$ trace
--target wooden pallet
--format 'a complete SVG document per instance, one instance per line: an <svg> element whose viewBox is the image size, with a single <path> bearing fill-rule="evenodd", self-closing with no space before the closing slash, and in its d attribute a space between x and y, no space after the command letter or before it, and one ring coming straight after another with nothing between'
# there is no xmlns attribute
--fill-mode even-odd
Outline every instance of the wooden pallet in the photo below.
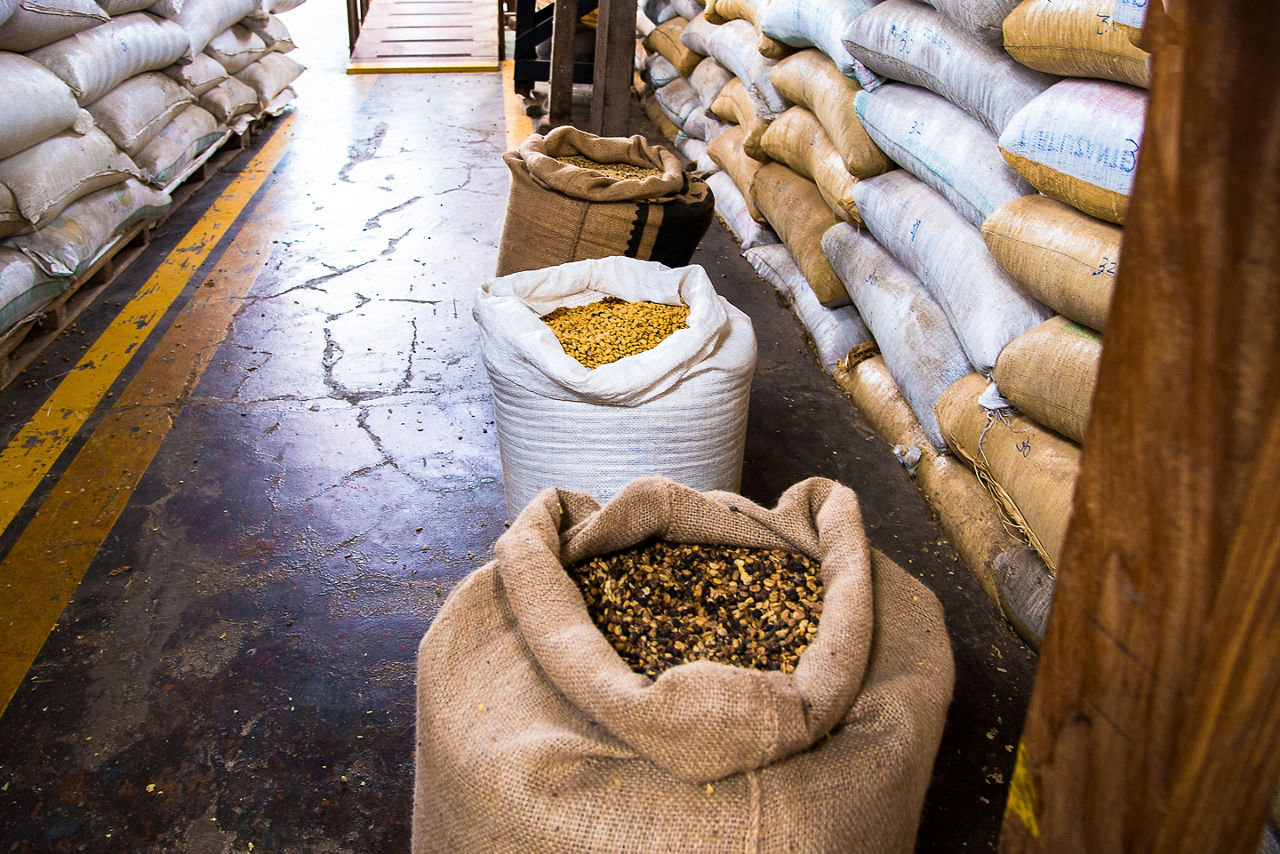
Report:
<svg viewBox="0 0 1280 854"><path fill-rule="evenodd" d="M373 0L363 20L347 70L347 74L378 73L491 72L499 70L499 24L497 10L492 0Z"/></svg>
<svg viewBox="0 0 1280 854"><path fill-rule="evenodd" d="M256 118L243 132L228 131L224 137L195 159L165 188L173 202L159 220L138 223L127 229L103 247L84 271L71 279L69 286L55 298L0 337L0 391L5 388L30 365L43 354L47 347L145 251L155 230L165 224L182 205L201 189L217 174L248 148L252 135L262 131L270 117Z"/></svg>

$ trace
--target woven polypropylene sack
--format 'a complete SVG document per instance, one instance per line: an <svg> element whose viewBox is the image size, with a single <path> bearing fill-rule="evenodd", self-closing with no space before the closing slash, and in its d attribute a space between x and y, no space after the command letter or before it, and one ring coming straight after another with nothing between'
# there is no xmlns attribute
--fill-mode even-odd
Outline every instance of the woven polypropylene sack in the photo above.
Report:
<svg viewBox="0 0 1280 854"><path fill-rule="evenodd" d="M1004 270L1032 295L1062 315L1099 331L1105 330L1119 263L1123 231L1119 226L1099 220L1065 204L1041 195L1032 195L1013 200L995 211L982 226L983 236L992 254Z"/></svg>
<svg viewBox="0 0 1280 854"><path fill-rule="evenodd" d="M1133 44L1127 35L1109 17L1115 0L1025 0L1004 20L1004 49L1022 64L1047 73L1068 77L1100 78L1147 88L1150 82L1149 55Z"/></svg>
<svg viewBox="0 0 1280 854"><path fill-rule="evenodd" d="M217 120L207 111L196 105L190 105L177 115L161 132L138 153L134 160L148 182L157 187L166 187L180 175L190 162L221 139L225 132L219 128Z"/></svg>
<svg viewBox="0 0 1280 854"><path fill-rule="evenodd" d="M655 97L659 104L675 124L682 127L693 111L701 106L701 102L697 94L686 79L678 77L655 91Z"/></svg>
<svg viewBox="0 0 1280 854"><path fill-rule="evenodd" d="M688 49L701 57L707 57L709 53L708 40L718 26L707 21L705 15L701 13L690 20L688 24L680 31L680 41Z"/></svg>
<svg viewBox="0 0 1280 854"><path fill-rule="evenodd" d="M129 78L146 71L163 69L183 56L189 45L187 33L174 22L155 18L143 11L122 16L32 52L29 57L47 67L70 87L80 106L89 105Z"/></svg>
<svg viewBox="0 0 1280 854"><path fill-rule="evenodd" d="M17 9L19 5L19 0L0 0L0 24L4 23Z"/></svg>
<svg viewBox="0 0 1280 854"><path fill-rule="evenodd" d="M613 256L501 277L481 285L474 314L480 326L482 355L491 382L507 506L513 518L538 491L553 486L581 489L605 500L633 477L657 473L699 489L737 489L740 479L750 387L755 361L755 340L750 320L716 293L702 267L669 268L657 263ZM647 301L690 307L687 329L678 330L649 350L589 370L566 353L541 317L558 307L598 301L610 295L628 302Z"/></svg>
<svg viewBox="0 0 1280 854"><path fill-rule="evenodd" d="M544 491L497 542L497 559L473 574L452 592L419 647L413 852L652 851L866 853L911 852L954 681L953 660L940 606L931 591L868 544L855 493L829 480L809 479L787 490L772 511L728 493L699 494L661 479L646 477L602 507L583 494ZM702 661L675 666L653 680L630 671L595 626L564 565L640 543L648 538L800 551L821 562L825 601L819 631L790 676Z"/></svg>
<svg viewBox="0 0 1280 854"><path fill-rule="evenodd" d="M688 77L703 57L689 48L681 39L681 35L688 24L687 19L677 16L657 26L644 40L644 46L649 50L660 54L669 60L682 77Z"/></svg>
<svg viewBox="0 0 1280 854"><path fill-rule="evenodd" d="M930 6L934 7L962 30L983 42L997 47L1001 47L1002 31L1002 22L1018 4L1020 0L925 0Z"/></svg>
<svg viewBox="0 0 1280 854"><path fill-rule="evenodd" d="M824 234L822 245L826 255L874 337L892 377L913 410L935 450L944 450L946 446L934 412L938 399L949 386L972 370L945 312L915 275L903 268L871 235L841 223Z"/></svg>
<svg viewBox="0 0 1280 854"><path fill-rule="evenodd" d="M93 116L97 126L107 134L119 148L131 156L135 155L148 143L179 113L195 100L190 93L169 77L159 72L148 72L129 79L89 106L88 110Z"/></svg>
<svg viewBox="0 0 1280 854"><path fill-rule="evenodd" d="M79 108L74 97L64 82L38 63L18 54L0 53L0 113L5 118L0 125L0 161L72 126L79 114Z"/></svg>
<svg viewBox="0 0 1280 854"><path fill-rule="evenodd" d="M10 190L16 200L18 209L31 228L39 228L51 221L70 203L92 192L140 175L133 161L117 148L101 129L94 128L84 135L65 131L0 162L0 182Z"/></svg>
<svg viewBox="0 0 1280 854"><path fill-rule="evenodd" d="M978 374L971 374L950 387L938 401L937 418L949 446L974 468L980 479L1026 539L1054 572L1060 560L1071 515L1074 490L1080 467L1080 446L1011 409L991 411L979 402L989 383Z"/></svg>
<svg viewBox="0 0 1280 854"><path fill-rule="evenodd" d="M504 158L513 177L499 251L497 274L502 275L585 259L617 255L657 261L672 267L686 265L714 216L714 200L704 180L684 171L677 157L667 149L647 143L642 137L601 138L565 125L544 136L534 134ZM663 170L659 177L615 179L556 159L579 154L601 164L622 163Z"/></svg>
<svg viewBox="0 0 1280 854"><path fill-rule="evenodd" d="M229 78L229 73L216 59L206 54L201 54L190 63L169 66L162 71L181 85L195 96L199 97Z"/></svg>
<svg viewBox="0 0 1280 854"><path fill-rule="evenodd" d="M881 86L873 93L859 92L854 100L857 114L870 137L889 157L944 196L974 226L980 227L989 215L1006 202L1035 192L1033 187L1012 170L1001 154L995 134L979 121L939 95L923 88L900 83Z"/></svg>
<svg viewBox="0 0 1280 854"><path fill-rule="evenodd" d="M271 52L234 74L234 78L250 86L258 96L259 104L265 107L274 98L300 76L306 67L291 57L281 53Z"/></svg>
<svg viewBox="0 0 1280 854"><path fill-rule="evenodd" d="M857 82L841 74L836 67L820 50L806 50L780 61L770 72L771 79L780 93L789 100L811 111L819 120L832 143L840 153L848 171L858 178L872 177L894 168L895 164L880 150L864 129L854 107L854 99L861 88Z"/></svg>
<svg viewBox="0 0 1280 854"><path fill-rule="evenodd" d="M200 95L199 105L214 116L220 123L229 124L238 117L255 114L260 108L259 94L249 85L232 76Z"/></svg>
<svg viewBox="0 0 1280 854"><path fill-rule="evenodd" d="M697 93L701 104L709 109L724 88L733 78L732 72L720 65L714 58L705 57L690 75L689 83Z"/></svg>
<svg viewBox="0 0 1280 854"><path fill-rule="evenodd" d="M14 11L0 26L0 50L24 53L50 44L108 21L109 17L102 8L91 0L22 0Z"/></svg>
<svg viewBox="0 0 1280 854"><path fill-rule="evenodd" d="M780 163L768 163L757 172L751 188L753 200L790 251L804 273L810 287L823 305L831 308L850 304L849 296L824 255L821 244L822 235L838 221L814 182Z"/></svg>
<svg viewBox="0 0 1280 854"><path fill-rule="evenodd" d="M259 59L271 50L261 35L245 26L233 25L215 36L205 48L204 53L216 59L230 73L236 73Z"/></svg>
<svg viewBox="0 0 1280 854"><path fill-rule="evenodd" d="M39 311L70 285L71 279L52 277L46 274L27 257L15 249L0 247L0 338L8 333L15 327Z"/></svg>
<svg viewBox="0 0 1280 854"><path fill-rule="evenodd" d="M988 376L1001 350L1012 339L1048 319L1054 313L1027 293L996 263L977 228L963 218L945 198L903 169L858 182L853 193L861 215L878 242L922 281L943 308L972 366Z"/></svg>
<svg viewBox="0 0 1280 854"><path fill-rule="evenodd" d="M30 226L20 213L17 202L12 192L4 184L0 183L0 238L26 229Z"/></svg>
<svg viewBox="0 0 1280 854"><path fill-rule="evenodd" d="M856 308L848 305L830 309L820 303L807 282L802 271L785 245L773 244L754 248L744 252L744 256L761 278L775 287L799 319L812 342L820 363L827 373L832 373L840 360L847 358L853 349L874 347L872 336Z"/></svg>
<svg viewBox="0 0 1280 854"><path fill-rule="evenodd" d="M645 76L655 89L665 86L673 81L681 78L680 73L668 59L660 54L651 53L646 56L645 69Z"/></svg>
<svg viewBox="0 0 1280 854"><path fill-rule="evenodd" d="M184 55L185 61L191 61L220 33L252 13L257 7L257 0L184 0L180 12L171 19L186 31L189 39L188 49Z"/></svg>
<svg viewBox="0 0 1280 854"><path fill-rule="evenodd" d="M59 216L35 232L12 239L11 244L33 260L49 276L72 276L83 272L99 253L115 236L139 221L158 219L169 207L171 200L167 193L150 188L133 178L122 183L87 195L68 205Z"/></svg>
<svg viewBox="0 0 1280 854"><path fill-rule="evenodd" d="M755 114L763 119L774 119L791 105L776 89L770 79L769 72L778 61L762 56L758 49L756 32L753 24L742 19L734 19L716 29L708 41L709 54L741 80L753 105Z"/></svg>
<svg viewBox="0 0 1280 854"><path fill-rule="evenodd" d="M858 224L862 222L853 199L853 188L857 180L845 167L839 152L831 142L816 116L805 108L797 106L789 109L771 124L762 137L761 145L767 155L813 181L834 215L840 219Z"/></svg>
<svg viewBox="0 0 1280 854"><path fill-rule="evenodd" d="M771 0L761 13L759 24L760 31L774 39L794 47L814 47L829 57L842 75L860 80L866 79L869 72L863 64L849 53L842 40L843 35L856 17L871 9L877 0Z"/></svg>
<svg viewBox="0 0 1280 854"><path fill-rule="evenodd" d="M1010 165L1044 194L1064 202L1092 216L1119 224L1124 224L1141 149L1148 98L1146 90L1124 84L1095 80L1074 79L1061 81L1031 101L1015 115L999 139L999 146Z"/></svg>
<svg viewBox="0 0 1280 854"><path fill-rule="evenodd" d="M111 17L117 17L145 10L154 4L156 0L102 0L99 4L103 10Z"/></svg>
<svg viewBox="0 0 1280 854"><path fill-rule="evenodd" d="M767 224L763 224L752 217L747 201L742 194L727 171L719 171L706 179L715 196L716 213L734 236L743 251L759 246L774 244L781 241Z"/></svg>
<svg viewBox="0 0 1280 854"><path fill-rule="evenodd" d="M997 361L993 375L1001 394L1027 416L1078 443L1083 442L1102 351L1102 338L1097 332L1058 316L1016 338L1007 345Z"/></svg>
<svg viewBox="0 0 1280 854"><path fill-rule="evenodd" d="M1022 66L999 47L983 43L941 13L917 0L886 0L855 20L843 38L848 50L871 70L889 78L934 90L980 120L996 133L1000 133L1018 110L1058 79Z"/></svg>

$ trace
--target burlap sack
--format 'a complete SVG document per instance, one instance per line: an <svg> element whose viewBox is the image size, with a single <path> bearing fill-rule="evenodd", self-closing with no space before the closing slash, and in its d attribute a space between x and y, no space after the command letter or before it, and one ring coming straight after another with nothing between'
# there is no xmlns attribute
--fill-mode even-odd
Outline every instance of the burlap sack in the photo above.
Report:
<svg viewBox="0 0 1280 854"><path fill-rule="evenodd" d="M741 146L748 156L760 161L767 161L768 157L763 151L760 141L772 118L764 118L756 114L754 105L741 78L734 77L724 87L712 106L712 113L725 121L739 125L746 131Z"/></svg>
<svg viewBox="0 0 1280 854"><path fill-rule="evenodd" d="M802 51L778 63L769 74L774 85L784 97L811 111L822 125L831 141L840 153L849 172L859 178L872 177L897 167L872 141L863 127L854 107L854 98L861 89L857 82L842 74L822 51L814 49Z"/></svg>
<svg viewBox="0 0 1280 854"><path fill-rule="evenodd" d="M860 225L862 221L853 198L853 188L857 180L845 167L839 151L834 146L814 114L802 107L792 107L772 123L762 136L761 144L765 152L774 160L786 164L798 173L815 182L822 196L835 216L842 220Z"/></svg>
<svg viewBox="0 0 1280 854"><path fill-rule="evenodd" d="M752 218L761 223L767 222L764 215L751 199L750 190L756 174L764 163L748 155L743 145L748 132L741 126L737 124L714 139L708 146L708 156L728 174L743 197Z"/></svg>
<svg viewBox="0 0 1280 854"><path fill-rule="evenodd" d="M1102 338L1095 332L1058 315L1016 338L1007 345L998 358L993 375L1001 394L1027 416L1077 442L1083 442L1102 351Z"/></svg>
<svg viewBox="0 0 1280 854"><path fill-rule="evenodd" d="M1006 51L1024 65L1047 73L1070 77L1100 78L1147 88L1150 82L1149 55L1132 43L1128 37L1110 18L1116 0L1023 0L1003 22L1003 43Z"/></svg>
<svg viewBox="0 0 1280 854"><path fill-rule="evenodd" d="M769 77L770 71L777 61L762 55L758 49L758 34L752 24L743 19L735 19L718 27L708 40L707 44L710 55L742 81L756 115L766 119L776 118L791 105L775 88Z"/></svg>
<svg viewBox="0 0 1280 854"><path fill-rule="evenodd" d="M856 495L833 481L812 478L789 489L772 511L729 493L700 494L654 477L636 480L603 508L582 494L550 489L540 494L497 542L497 558L454 589L420 645L413 848L414 852L537 851L910 852L952 688L953 663L940 606L930 591L867 543ZM628 669L594 625L564 565L651 538L796 550L821 560L825 595L820 631L791 676L703 662L680 665L651 680Z"/></svg>
<svg viewBox="0 0 1280 854"><path fill-rule="evenodd" d="M976 474L1009 517L1012 524L1055 572L1065 541L1080 464L1080 447L1012 410L990 411L978 402L989 383L981 376L973 373L954 384L939 400L936 413L948 445L974 468Z"/></svg>
<svg viewBox="0 0 1280 854"><path fill-rule="evenodd" d="M714 199L705 181L686 172L673 152L650 144L639 135L628 138L601 138L566 125L544 135L532 134L517 150L504 155L512 178L498 261L497 276L580 260L621 255L679 267L687 264L714 216ZM623 163L664 170L660 177L617 179L555 159L578 154L600 163Z"/></svg>
<svg viewBox="0 0 1280 854"><path fill-rule="evenodd" d="M824 254L821 243L822 235L838 222L815 183L780 163L768 163L758 171L751 188L752 198L795 258L811 288L823 305L832 308L850 304L849 296Z"/></svg>
<svg viewBox="0 0 1280 854"><path fill-rule="evenodd" d="M1120 227L1101 221L1065 204L1041 195L1030 195L1007 203L995 211L982 226L983 239L1000 266L1031 294L1059 313L1096 330L1104 331L1119 262L1122 232Z"/></svg>
<svg viewBox="0 0 1280 854"><path fill-rule="evenodd" d="M688 23L685 18L677 16L659 25L645 38L644 45L650 51L660 54L670 61L682 77L688 77L703 57L695 52L682 42L681 35Z"/></svg>

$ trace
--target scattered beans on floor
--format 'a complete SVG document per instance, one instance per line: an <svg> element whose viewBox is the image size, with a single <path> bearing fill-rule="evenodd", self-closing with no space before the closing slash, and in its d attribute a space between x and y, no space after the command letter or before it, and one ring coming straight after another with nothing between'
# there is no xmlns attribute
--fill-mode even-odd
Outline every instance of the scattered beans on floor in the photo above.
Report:
<svg viewBox="0 0 1280 854"><path fill-rule="evenodd" d="M687 328L688 305L667 305L646 301L628 302L612 296L599 301L576 307L559 307L541 318L553 331L566 353L590 369L652 349L678 329Z"/></svg>
<svg viewBox="0 0 1280 854"><path fill-rule="evenodd" d="M819 564L805 555L776 550L675 543L656 540L622 551L596 557L567 568L581 591L593 621L632 670L652 678L677 665L701 659L742 667L791 673L817 631L823 595Z"/></svg>
<svg viewBox="0 0 1280 854"><path fill-rule="evenodd" d="M607 176L618 180L634 178L641 179L652 177L660 177L664 174L664 170L651 167L644 167L626 163L600 163L581 155L565 155L555 158L561 162L587 169L591 169Z"/></svg>

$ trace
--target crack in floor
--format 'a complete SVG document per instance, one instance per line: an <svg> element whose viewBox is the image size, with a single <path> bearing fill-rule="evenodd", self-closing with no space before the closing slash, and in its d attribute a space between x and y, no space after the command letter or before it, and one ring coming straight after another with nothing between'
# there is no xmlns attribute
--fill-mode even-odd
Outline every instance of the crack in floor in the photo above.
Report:
<svg viewBox="0 0 1280 854"><path fill-rule="evenodd" d="M382 211L367 220L362 229L366 231L381 227L380 219L384 216L402 211L421 200L423 196L417 195L400 204Z"/></svg>
<svg viewBox="0 0 1280 854"><path fill-rule="evenodd" d="M366 138L354 141L348 148L348 160L339 172L338 180L348 183L355 183L349 176L350 171L360 164L375 158L379 149L387 134L389 126L387 122L380 122L375 128L373 134Z"/></svg>

